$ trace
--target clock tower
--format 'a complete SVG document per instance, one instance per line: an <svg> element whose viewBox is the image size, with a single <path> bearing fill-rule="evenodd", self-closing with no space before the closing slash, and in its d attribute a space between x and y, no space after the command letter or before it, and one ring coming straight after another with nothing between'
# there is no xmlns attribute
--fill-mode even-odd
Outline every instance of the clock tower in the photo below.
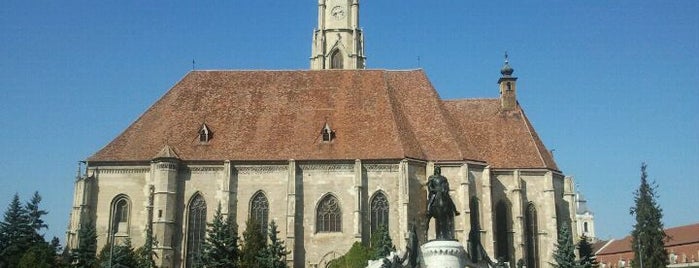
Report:
<svg viewBox="0 0 699 268"><path fill-rule="evenodd" d="M318 0L318 26L314 31L312 47L312 54L310 58L311 69L317 70L326 69L365 69L364 42L362 31L358 25L359 0Z"/></svg>

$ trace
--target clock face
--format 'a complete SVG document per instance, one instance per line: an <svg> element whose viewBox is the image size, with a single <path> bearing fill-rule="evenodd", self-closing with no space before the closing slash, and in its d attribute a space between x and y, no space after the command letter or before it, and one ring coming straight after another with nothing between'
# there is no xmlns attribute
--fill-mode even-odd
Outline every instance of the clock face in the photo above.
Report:
<svg viewBox="0 0 699 268"><path fill-rule="evenodd" d="M331 9L331 16L337 20L339 20L345 17L345 11L343 7L341 6L336 6Z"/></svg>

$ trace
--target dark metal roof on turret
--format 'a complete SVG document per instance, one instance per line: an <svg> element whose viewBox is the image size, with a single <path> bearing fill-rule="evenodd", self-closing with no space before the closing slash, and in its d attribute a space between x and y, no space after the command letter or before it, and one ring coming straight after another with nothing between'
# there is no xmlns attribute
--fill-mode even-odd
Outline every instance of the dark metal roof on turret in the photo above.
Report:
<svg viewBox="0 0 699 268"><path fill-rule="evenodd" d="M514 71L514 70L509 64L509 60L508 55L509 54L505 53L505 60L504 65L501 69L501 71L500 71L502 75L508 77L512 75Z"/></svg>

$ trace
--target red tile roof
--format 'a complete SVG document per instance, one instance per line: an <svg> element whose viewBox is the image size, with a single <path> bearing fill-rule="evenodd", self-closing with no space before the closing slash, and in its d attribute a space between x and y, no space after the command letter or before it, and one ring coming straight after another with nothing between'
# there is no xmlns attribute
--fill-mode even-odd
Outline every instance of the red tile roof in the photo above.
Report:
<svg viewBox="0 0 699 268"><path fill-rule="evenodd" d="M665 229L665 233L668 235L668 239L665 243L665 249L669 252L673 252L678 255L683 255L690 256L690 260L695 261L699 251L699 223L688 225ZM632 258L634 254L631 248L631 236L627 236L619 240L613 240L606 246L596 253L598 261L606 263L614 263L620 259L628 260ZM684 262L684 260L680 260L680 262Z"/></svg>
<svg viewBox="0 0 699 268"><path fill-rule="evenodd" d="M439 161L460 160L473 160L486 162L494 167L513 168L545 168L557 170L557 166L520 108L506 112L501 111L498 99L442 101L422 70L400 71L372 70L317 70L313 71L193 71L188 74L120 135L87 160L100 162L119 161L147 161L157 156L166 145L171 152L184 160L266 160L397 159L410 158ZM200 143L197 132L204 123L211 129L214 137L207 143ZM326 122L337 134L332 142L322 142L321 131Z"/></svg>

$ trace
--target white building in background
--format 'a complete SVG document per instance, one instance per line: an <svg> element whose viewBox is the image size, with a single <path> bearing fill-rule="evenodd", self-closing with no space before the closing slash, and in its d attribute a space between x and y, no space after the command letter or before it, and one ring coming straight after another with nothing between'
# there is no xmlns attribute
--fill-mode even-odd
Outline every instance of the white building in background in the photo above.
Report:
<svg viewBox="0 0 699 268"><path fill-rule="evenodd" d="M587 201L583 195L578 191L575 196L576 202L576 216L575 214L577 234L580 236L584 235L589 238L591 243L598 241L595 232L594 215L587 205Z"/></svg>

